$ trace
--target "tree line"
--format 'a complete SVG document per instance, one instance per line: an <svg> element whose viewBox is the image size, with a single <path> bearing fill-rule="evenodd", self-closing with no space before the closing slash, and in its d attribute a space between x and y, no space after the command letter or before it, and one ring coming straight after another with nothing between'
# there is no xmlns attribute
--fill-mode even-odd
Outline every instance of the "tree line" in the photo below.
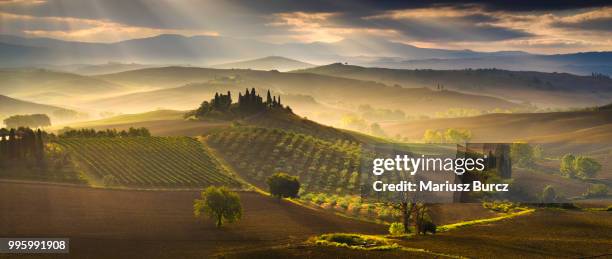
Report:
<svg viewBox="0 0 612 259"><path fill-rule="evenodd" d="M45 157L44 140L47 134L39 129L35 131L29 128L21 127L16 129L14 128L9 129L3 128L0 129L0 166L3 167L10 163L15 163L19 164L34 160L39 167L44 168L45 166Z"/></svg>
<svg viewBox="0 0 612 259"><path fill-rule="evenodd" d="M291 109L282 105L280 96L272 96L268 89L265 101L256 91L254 87L249 91L248 87L244 94L241 92L238 93L238 100L235 104L233 101L231 92L229 91L225 94L216 92L214 98L209 101L205 101L195 110L187 113L184 117L189 117L194 116L200 119L208 117L220 117L220 115L247 115L275 108L283 108L291 112Z"/></svg>
<svg viewBox="0 0 612 259"><path fill-rule="evenodd" d="M7 128L13 128L26 127L35 128L51 126L51 120L47 115L43 114L32 114L30 115L15 115L7 118L3 120L3 121Z"/></svg>
<svg viewBox="0 0 612 259"><path fill-rule="evenodd" d="M86 129L88 128L81 129L63 128L59 133L59 138L100 138L105 137L109 138L126 137L150 137L151 135L150 131L146 128L142 127L140 128L136 128L130 127L127 131L125 130L118 131L117 129L108 129L104 130Z"/></svg>

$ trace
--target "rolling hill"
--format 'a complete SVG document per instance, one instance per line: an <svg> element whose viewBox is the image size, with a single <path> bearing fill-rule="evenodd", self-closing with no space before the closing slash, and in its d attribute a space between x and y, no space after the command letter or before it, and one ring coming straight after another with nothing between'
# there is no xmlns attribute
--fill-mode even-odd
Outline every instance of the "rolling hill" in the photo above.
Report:
<svg viewBox="0 0 612 259"><path fill-rule="evenodd" d="M70 124L71 127L83 128L86 127L91 127L103 125L108 125L125 124L152 121L175 120L183 120L184 111L168 110L156 110L156 111L134 114L125 114L99 120L74 123Z"/></svg>
<svg viewBox="0 0 612 259"><path fill-rule="evenodd" d="M242 69L265 70L270 70L287 71L299 69L303 69L308 68L316 66L315 65L288 58L277 56L269 56L263 58L221 64L212 66L213 68L228 69Z"/></svg>
<svg viewBox="0 0 612 259"><path fill-rule="evenodd" d="M23 114L47 114L52 117L52 112L58 110L63 110L65 109L55 106L47 105L30 102L20 100L8 97L9 96L0 95L0 117L5 116L7 117L12 115Z"/></svg>
<svg viewBox="0 0 612 259"><path fill-rule="evenodd" d="M392 134L401 134L410 138L417 139L422 138L425 130L430 129L438 129L457 128L468 129L472 131L473 137L472 141L477 142L510 142L523 139L535 139L552 135L572 132L612 124L612 111L607 110L605 111L586 111L564 112L540 113L496 114L489 114L480 116L460 118L434 119L419 120L405 123L397 123L383 124L384 128ZM580 142L582 138L578 138L573 140Z"/></svg>
<svg viewBox="0 0 612 259"><path fill-rule="evenodd" d="M245 179L263 189L267 187L265 181L267 177L279 171L288 173L299 177L304 192L323 192L341 194L358 194L360 186L361 150L361 146L358 142L347 140L324 140L312 136L279 129L242 127L217 132L206 135L206 143L218 151L228 163L234 167Z"/></svg>
<svg viewBox="0 0 612 259"><path fill-rule="evenodd" d="M160 136L198 136L207 133L216 131L221 128L226 128L235 123L242 125L247 125L261 127L283 129L289 130L305 134L311 134L326 139L354 139L353 135L337 129L314 122L289 112L272 110L262 113L255 114L244 118L231 121L217 120L212 119L206 120L184 119L185 111L167 110L158 110L149 112L141 113L120 115L113 117L99 120L71 123L56 126L52 130L59 130L64 127L77 128L116 129L127 129L130 127L144 127L149 129L153 135Z"/></svg>
<svg viewBox="0 0 612 259"><path fill-rule="evenodd" d="M581 154L588 154L596 157L604 166L603 172L608 176L612 171L607 162L610 158L612 143L612 110L598 110L566 112L516 114L491 114L473 117L442 119L435 119L419 120L403 123L396 123L382 124L383 129L390 135L398 134L411 141L420 141L423 137L425 131L429 129L438 130L444 130L450 128L469 129L472 133L472 142L499 142L506 143L520 141L526 141L530 143L537 143L543 146L546 156L560 156L568 153Z"/></svg>
<svg viewBox="0 0 612 259"><path fill-rule="evenodd" d="M67 65L49 66L45 66L52 70L61 71L83 75L95 75L102 74L117 73L132 70L147 68L156 66L150 65L133 63L108 62L103 64L79 64Z"/></svg>
<svg viewBox="0 0 612 259"><path fill-rule="evenodd" d="M155 88L175 88L134 94L112 98L91 103L92 106L97 105L111 108L113 103L119 103L131 105L141 103L149 107L143 107L149 110L156 108L155 103L176 99L176 103L172 106L163 106L172 109L185 109L176 105L185 105L191 100L199 102L210 98L215 91L225 87L224 92L228 90L249 88L254 87L264 91L268 89L281 94L310 95L320 102L343 108L350 108L354 109L360 104L369 104L376 107L402 110L409 114L429 114L453 108L465 108L481 110L506 109L522 108L520 105L501 99L493 97L461 93L453 91L439 91L426 88L409 88L394 87L379 83L322 75L303 73L284 73L272 71L240 70L228 70L185 67L167 67L137 70L95 77L118 84ZM193 96L199 92L204 96ZM189 84L196 82L205 84Z"/></svg>
<svg viewBox="0 0 612 259"><path fill-rule="evenodd" d="M427 69L442 70L473 69L484 69L495 68L516 71L530 71L568 73L583 75L589 75L593 73L612 75L612 52L608 51L600 52L586 52L563 54L545 55L522 53L519 52L515 55L500 55L496 56L492 55L487 56L485 55L468 57L448 58L394 59L388 59L382 58L368 62L362 62L361 65L401 69Z"/></svg>
<svg viewBox="0 0 612 259"><path fill-rule="evenodd" d="M0 69L0 94L12 96L37 102L48 103L60 103L65 105L84 101L106 95L117 94L127 90L125 87L99 79L85 76L62 72L58 72L42 69ZM75 99L74 96L80 97Z"/></svg>
<svg viewBox="0 0 612 259"><path fill-rule="evenodd" d="M391 85L400 85L404 87L423 87L436 88L439 84L448 89L469 93L489 95L511 100L518 100L528 102L545 107L567 107L590 106L609 103L612 99L612 79L605 76L581 76L563 73L522 72L493 69L455 70L414 70L394 69L354 66L337 63L329 65L296 71L301 72L343 77L361 80L380 82Z"/></svg>

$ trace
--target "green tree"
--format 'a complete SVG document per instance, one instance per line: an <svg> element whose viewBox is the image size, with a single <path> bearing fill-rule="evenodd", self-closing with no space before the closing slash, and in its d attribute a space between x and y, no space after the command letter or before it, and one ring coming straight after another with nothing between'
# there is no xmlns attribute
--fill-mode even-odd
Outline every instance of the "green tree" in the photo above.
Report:
<svg viewBox="0 0 612 259"><path fill-rule="evenodd" d="M389 228L389 233L396 236L408 234L404 230L408 228L404 228L404 224L400 222L395 222L391 224Z"/></svg>
<svg viewBox="0 0 612 259"><path fill-rule="evenodd" d="M465 143L471 140L472 136L471 131L467 130L463 130L450 128L446 130L444 137L448 143Z"/></svg>
<svg viewBox="0 0 612 259"><path fill-rule="evenodd" d="M513 162L520 167L528 168L533 167L535 163L534 160L534 151L532 146L526 143L513 143L511 146L511 157Z"/></svg>
<svg viewBox="0 0 612 259"><path fill-rule="evenodd" d="M289 197L293 198L297 197L300 188L300 184L297 178L289 175L285 173L277 173L267 178L267 185L268 183L270 193L274 196L280 198Z"/></svg>
<svg viewBox="0 0 612 259"><path fill-rule="evenodd" d="M562 157L560 167L560 171L562 175L572 178L576 176L576 173L574 169L575 160L575 156L572 154L567 154Z"/></svg>
<svg viewBox="0 0 612 259"><path fill-rule="evenodd" d="M444 138L441 132L440 132L436 130L429 129L425 131L423 139L425 143L442 143L444 142Z"/></svg>
<svg viewBox="0 0 612 259"><path fill-rule="evenodd" d="M555 190L553 186L549 185L547 185L543 190L542 194L541 195L541 202L546 204L550 203L554 203L557 201L558 197Z"/></svg>
<svg viewBox="0 0 612 259"><path fill-rule="evenodd" d="M582 156L577 156L574 162L574 169L576 173L576 177L577 176L584 179L593 177L600 171L601 167L601 165L595 160L591 158Z"/></svg>
<svg viewBox="0 0 612 259"><path fill-rule="evenodd" d="M541 145L535 145L533 148L533 155L535 160L542 160L544 157L544 151Z"/></svg>
<svg viewBox="0 0 612 259"><path fill-rule="evenodd" d="M216 226L221 227L225 221L225 223L232 223L238 221L242 215L242 208L240 199L237 193L229 190L225 187L217 187L211 186L202 191L201 195L201 199L194 200L194 215L197 217L201 217L204 213L212 219L216 221Z"/></svg>

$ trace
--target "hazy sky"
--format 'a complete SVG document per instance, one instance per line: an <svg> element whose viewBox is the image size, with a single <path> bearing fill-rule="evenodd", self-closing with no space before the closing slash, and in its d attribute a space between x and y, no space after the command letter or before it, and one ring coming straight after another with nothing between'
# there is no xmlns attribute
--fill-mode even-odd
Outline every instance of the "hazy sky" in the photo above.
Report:
<svg viewBox="0 0 612 259"><path fill-rule="evenodd" d="M59 39L93 42L112 42L161 34L202 35L255 39L270 42L331 42L347 39L379 38L425 47L478 50L483 51L520 50L538 53L565 53L570 52L612 50L612 1L467 1L412 1L406 4L395 1L286 1L240 0L213 1L199 0L132 0L0 0L0 34L8 34L33 37L47 37Z"/></svg>

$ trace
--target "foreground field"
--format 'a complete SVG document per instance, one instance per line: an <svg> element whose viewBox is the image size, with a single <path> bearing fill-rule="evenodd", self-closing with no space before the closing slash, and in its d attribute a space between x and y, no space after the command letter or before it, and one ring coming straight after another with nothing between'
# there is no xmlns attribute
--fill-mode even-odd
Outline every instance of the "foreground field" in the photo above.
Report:
<svg viewBox="0 0 612 259"><path fill-rule="evenodd" d="M612 258L612 215L608 212L591 212L552 210L542 209L533 214L483 225L476 225L440 233L434 236L430 235L407 239L387 239L402 246L405 250L370 251L333 247L322 247L311 244L260 249L229 254L228 258L285 258L293 256L314 258L328 256L335 258L439 258L451 257L459 258ZM422 248L425 252L416 252Z"/></svg>
<svg viewBox="0 0 612 259"><path fill-rule="evenodd" d="M233 251L299 243L313 235L331 232L356 232L378 234L386 233L386 226L356 221L336 216L330 213L323 213L249 192L240 193L244 211L242 221L219 230L208 220L202 222L195 219L192 214L192 200L198 197L198 192L166 191L122 191L48 185L0 183L0 236L9 237L45 236L50 237L71 237L71 256L77 258L90 257L105 258L130 257L140 258L163 257L169 258L204 257L219 253L229 253Z"/></svg>
<svg viewBox="0 0 612 259"><path fill-rule="evenodd" d="M532 216L520 217L491 224L472 226L432 236L423 237L407 241L401 244L416 248L424 248L437 252L442 252L476 258L521 258L525 257L548 258L581 258L594 257L607 258L612 257L612 212L593 212L550 210L537 210Z"/></svg>

